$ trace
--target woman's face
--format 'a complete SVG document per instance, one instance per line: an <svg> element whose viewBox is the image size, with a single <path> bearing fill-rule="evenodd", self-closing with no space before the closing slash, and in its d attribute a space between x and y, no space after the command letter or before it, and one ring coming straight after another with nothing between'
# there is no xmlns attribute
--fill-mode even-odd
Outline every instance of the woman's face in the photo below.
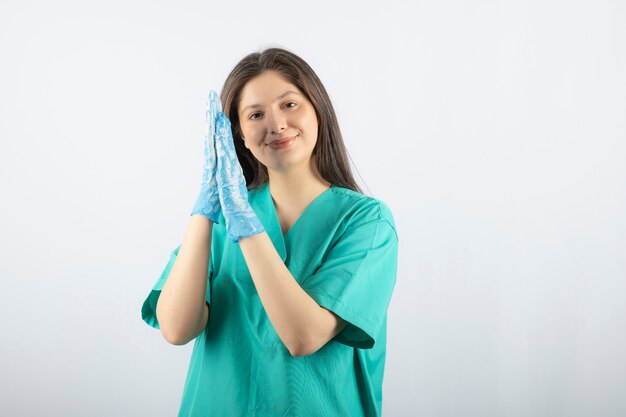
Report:
<svg viewBox="0 0 626 417"><path fill-rule="evenodd" d="M310 159L317 140L318 128L316 113L314 107L298 88L284 79L277 71L269 70L250 80L243 88L238 109L238 113L242 135L245 145L258 160L270 170L284 172L294 168L303 166L310 167Z"/></svg>

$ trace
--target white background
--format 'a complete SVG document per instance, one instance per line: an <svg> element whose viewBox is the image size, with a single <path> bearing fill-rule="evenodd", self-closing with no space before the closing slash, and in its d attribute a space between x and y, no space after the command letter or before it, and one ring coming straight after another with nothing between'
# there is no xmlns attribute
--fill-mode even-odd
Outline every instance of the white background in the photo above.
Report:
<svg viewBox="0 0 626 417"><path fill-rule="evenodd" d="M282 46L302 56L321 77L334 103L347 146L367 192L387 203L394 214L400 238L399 276L389 312L388 355L384 387L384 416L626 416L626 3L619 1L494 1L320 2L12 1L2 0L0 7L0 171L1 175L0 412L3 416L173 416L177 413L192 345L173 347L141 320L140 307L184 233L201 182L204 103L209 89L221 90L225 77L240 58L263 47Z"/></svg>

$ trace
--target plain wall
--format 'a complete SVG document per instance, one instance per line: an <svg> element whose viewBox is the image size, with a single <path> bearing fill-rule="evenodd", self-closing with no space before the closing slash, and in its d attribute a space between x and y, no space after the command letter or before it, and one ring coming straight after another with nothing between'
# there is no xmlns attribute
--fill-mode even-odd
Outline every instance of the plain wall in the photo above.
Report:
<svg viewBox="0 0 626 417"><path fill-rule="evenodd" d="M387 203L395 216L400 242L398 279L388 318L388 354L384 386L384 416L626 416L626 3L619 1L569 1L319 2L14 1L1 0L0 7L0 167L1 178L0 415L13 416L173 416L177 413L192 346L173 347L141 320L140 306L184 234L201 182L205 99L210 89L220 90L229 71L246 54L272 45L286 48L306 59L322 79L334 103L348 150L367 193Z"/></svg>

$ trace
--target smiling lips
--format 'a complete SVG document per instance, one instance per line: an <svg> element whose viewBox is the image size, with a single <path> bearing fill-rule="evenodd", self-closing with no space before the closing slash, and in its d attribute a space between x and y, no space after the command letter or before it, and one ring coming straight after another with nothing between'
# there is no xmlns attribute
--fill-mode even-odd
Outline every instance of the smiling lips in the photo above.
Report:
<svg viewBox="0 0 626 417"><path fill-rule="evenodd" d="M287 147L292 144L295 140L297 136L296 134L296 136L292 136L279 139L272 142L268 145L274 149L281 149Z"/></svg>

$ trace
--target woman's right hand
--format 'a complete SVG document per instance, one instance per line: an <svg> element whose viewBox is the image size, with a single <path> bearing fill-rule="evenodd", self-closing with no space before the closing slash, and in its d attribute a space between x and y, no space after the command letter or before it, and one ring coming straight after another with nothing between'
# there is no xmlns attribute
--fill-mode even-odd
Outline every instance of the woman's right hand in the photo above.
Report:
<svg viewBox="0 0 626 417"><path fill-rule="evenodd" d="M218 94L212 90L209 94L205 115L204 155L204 165L203 178L200 192L193 209L190 215L197 214L203 215L218 224L221 209L216 177L216 169L217 165L215 141L215 123L217 115L222 111L221 104Z"/></svg>

